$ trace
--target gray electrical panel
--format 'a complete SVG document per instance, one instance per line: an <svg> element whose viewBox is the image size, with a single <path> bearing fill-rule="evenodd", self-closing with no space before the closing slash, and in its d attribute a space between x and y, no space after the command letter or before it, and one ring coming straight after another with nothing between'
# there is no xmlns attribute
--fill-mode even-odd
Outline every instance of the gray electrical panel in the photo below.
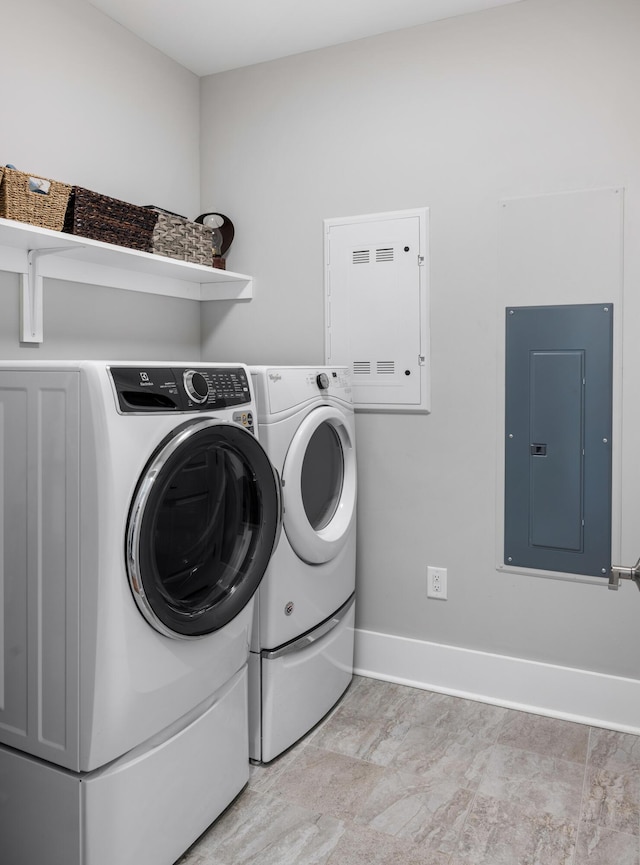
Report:
<svg viewBox="0 0 640 865"><path fill-rule="evenodd" d="M504 559L506 565L592 576L608 576L611 563L611 479L613 304L587 304L562 306L512 307L506 309L505 478L505 538Z"/></svg>

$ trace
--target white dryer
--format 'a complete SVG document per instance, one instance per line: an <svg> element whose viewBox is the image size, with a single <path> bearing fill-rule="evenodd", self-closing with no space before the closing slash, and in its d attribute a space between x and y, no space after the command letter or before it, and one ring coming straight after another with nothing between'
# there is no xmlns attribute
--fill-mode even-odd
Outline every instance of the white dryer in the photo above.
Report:
<svg viewBox="0 0 640 865"><path fill-rule="evenodd" d="M282 479L284 529L257 596L249 669L250 757L255 761L269 762L304 735L335 705L350 683L353 673L357 483L354 415L350 381L345 367L250 367L256 393L260 439Z"/></svg>
<svg viewBox="0 0 640 865"><path fill-rule="evenodd" d="M171 865L237 795L248 779L247 666L254 597L280 532L280 482L255 434L255 408L249 372L242 364L109 363L93 362L4 362L0 366L0 614L0 809L1 859L15 865L114 865Z"/></svg>

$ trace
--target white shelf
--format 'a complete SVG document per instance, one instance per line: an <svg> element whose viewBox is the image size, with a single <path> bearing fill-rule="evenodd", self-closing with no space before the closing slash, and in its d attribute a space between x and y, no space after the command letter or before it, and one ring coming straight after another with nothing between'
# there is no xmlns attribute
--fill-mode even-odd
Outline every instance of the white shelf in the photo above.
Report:
<svg viewBox="0 0 640 865"><path fill-rule="evenodd" d="M42 342L42 277L201 301L218 300L251 300L253 291L252 277L246 275L169 258L0 218L0 270L23 273L23 324L20 341Z"/></svg>

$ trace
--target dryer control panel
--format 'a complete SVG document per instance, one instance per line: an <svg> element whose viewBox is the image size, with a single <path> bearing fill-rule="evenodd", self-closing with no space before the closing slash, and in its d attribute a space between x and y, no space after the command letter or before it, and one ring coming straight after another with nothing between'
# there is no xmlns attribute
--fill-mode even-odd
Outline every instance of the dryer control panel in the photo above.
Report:
<svg viewBox="0 0 640 865"><path fill-rule="evenodd" d="M133 413L193 412L229 409L250 405L252 400L248 374L245 368L236 366L161 367L152 365L141 367L111 366L109 370L119 411L124 414Z"/></svg>

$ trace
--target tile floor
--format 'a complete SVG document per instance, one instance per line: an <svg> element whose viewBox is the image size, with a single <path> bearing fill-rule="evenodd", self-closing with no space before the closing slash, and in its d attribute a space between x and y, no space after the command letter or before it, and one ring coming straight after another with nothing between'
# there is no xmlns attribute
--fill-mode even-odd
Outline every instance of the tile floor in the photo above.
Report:
<svg viewBox="0 0 640 865"><path fill-rule="evenodd" d="M357 676L339 706L300 743L268 766L253 767L249 785L180 861L180 865L448 865L640 865L640 737L542 717Z"/></svg>

